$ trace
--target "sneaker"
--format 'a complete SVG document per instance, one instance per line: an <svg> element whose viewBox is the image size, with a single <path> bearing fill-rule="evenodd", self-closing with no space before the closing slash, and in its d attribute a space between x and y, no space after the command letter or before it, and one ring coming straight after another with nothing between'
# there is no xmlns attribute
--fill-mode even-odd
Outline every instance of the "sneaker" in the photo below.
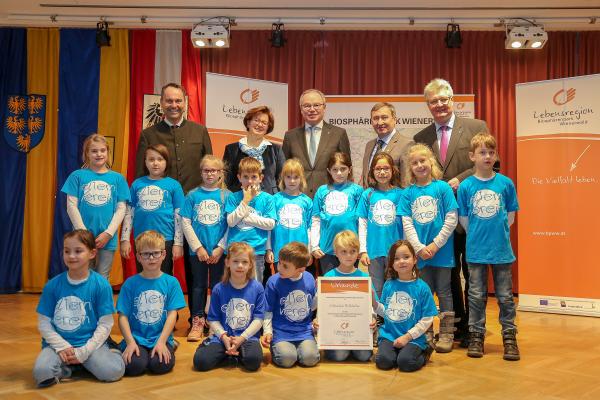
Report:
<svg viewBox="0 0 600 400"><path fill-rule="evenodd" d="M203 317L195 316L192 320L192 325L187 337L187 342L197 342L201 340L203 335L203 330L206 325L205 319Z"/></svg>
<svg viewBox="0 0 600 400"><path fill-rule="evenodd" d="M484 351L484 334L479 332L469 332L469 343L467 352L467 356L474 358L479 358L483 357Z"/></svg>
<svg viewBox="0 0 600 400"><path fill-rule="evenodd" d="M440 324L438 340L435 345L435 351L438 353L448 353L452 351L453 347L454 336L455 326L455 313L452 311L448 311L440 313Z"/></svg>
<svg viewBox="0 0 600 400"><path fill-rule="evenodd" d="M503 357L504 360L512 361L516 361L520 360L520 354L519 349L517 344L516 335L514 332L504 332L503 335L504 354Z"/></svg>

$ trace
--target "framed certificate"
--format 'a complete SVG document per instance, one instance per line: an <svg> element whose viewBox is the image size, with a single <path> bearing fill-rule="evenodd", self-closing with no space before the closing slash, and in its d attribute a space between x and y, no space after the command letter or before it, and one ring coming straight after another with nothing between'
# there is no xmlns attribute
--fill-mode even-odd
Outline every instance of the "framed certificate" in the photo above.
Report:
<svg viewBox="0 0 600 400"><path fill-rule="evenodd" d="M319 326L317 338L318 348L328 350L373 350L373 341L370 326L372 318L372 289L370 277L354 277L350 278L330 277L318 277L318 297L317 318Z"/></svg>

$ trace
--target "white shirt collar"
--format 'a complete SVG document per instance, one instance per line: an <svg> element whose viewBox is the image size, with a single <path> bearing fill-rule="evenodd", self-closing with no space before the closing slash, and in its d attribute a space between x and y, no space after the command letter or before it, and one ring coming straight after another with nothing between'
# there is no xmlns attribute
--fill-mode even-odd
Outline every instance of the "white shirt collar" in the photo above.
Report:
<svg viewBox="0 0 600 400"><path fill-rule="evenodd" d="M396 129L394 128L390 133L383 137L382 138L378 136L377 139L378 140L383 140L386 146L388 145L391 139L394 135L396 133Z"/></svg>
<svg viewBox="0 0 600 400"><path fill-rule="evenodd" d="M244 137L240 139L239 142L240 143L244 145L248 146L247 139L247 137ZM261 144L264 143L266 143L266 145L272 145L272 143L268 140L264 138L263 137Z"/></svg>
<svg viewBox="0 0 600 400"><path fill-rule="evenodd" d="M436 132L439 132L441 127L443 126L447 126L449 131L452 131L455 120L455 115L453 112L452 115L450 119L444 124L438 124L436 121L435 124L436 128Z"/></svg>
<svg viewBox="0 0 600 400"><path fill-rule="evenodd" d="M177 126L177 127L181 126L182 123L184 119L183 116L182 117L178 122L177 124L172 124L169 120L165 118L164 121L169 127L172 127Z"/></svg>
<svg viewBox="0 0 600 400"><path fill-rule="evenodd" d="M323 126L324 122L322 119L318 124L314 125L314 127L318 128L322 131ZM312 126L311 124L305 123L305 131L309 131Z"/></svg>

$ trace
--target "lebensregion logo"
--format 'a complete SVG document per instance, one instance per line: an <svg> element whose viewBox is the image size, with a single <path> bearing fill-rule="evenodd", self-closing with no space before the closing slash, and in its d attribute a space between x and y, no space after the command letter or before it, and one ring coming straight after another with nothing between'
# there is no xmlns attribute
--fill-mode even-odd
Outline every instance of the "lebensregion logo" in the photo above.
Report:
<svg viewBox="0 0 600 400"><path fill-rule="evenodd" d="M576 88L570 88L566 89L564 88L557 91L552 97L552 104L542 111L540 110L533 111L533 118L536 119L538 124L557 124L563 126L585 125L589 123L590 114L594 114L593 104L580 105L575 103L581 103L581 97L578 102L569 104L569 106L564 106L576 98ZM553 106L561 107L558 109Z"/></svg>
<svg viewBox="0 0 600 400"><path fill-rule="evenodd" d="M569 102L575 98L576 90L577 89L571 88L570 88L566 90L562 89L555 93L553 97L553 103L558 106L564 105L565 104Z"/></svg>
<svg viewBox="0 0 600 400"><path fill-rule="evenodd" d="M253 89L247 88L240 93L240 101L244 104L250 104L258 100L259 99L260 91L257 89Z"/></svg>

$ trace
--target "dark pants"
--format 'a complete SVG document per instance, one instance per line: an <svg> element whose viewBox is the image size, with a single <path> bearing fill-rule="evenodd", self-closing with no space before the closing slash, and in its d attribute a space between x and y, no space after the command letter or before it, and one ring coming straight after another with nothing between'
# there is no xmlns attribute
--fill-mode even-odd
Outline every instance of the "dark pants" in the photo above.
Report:
<svg viewBox="0 0 600 400"><path fill-rule="evenodd" d="M194 255L190 255L189 245L188 245L187 241L184 241L183 251L183 255L185 278L187 288L188 300L188 307L190 311L190 316L188 319L190 326L193 317L192 313L195 307L193 303L194 298L192 294L193 280L192 268L191 259L198 256Z"/></svg>
<svg viewBox="0 0 600 400"><path fill-rule="evenodd" d="M392 342L386 339L382 339L378 345L378 351L375 360L376 366L380 369L388 370L397 367L400 371L407 372L413 372L422 368L425 363L425 356L424 351L417 344L409 343L402 348L395 348Z"/></svg>
<svg viewBox="0 0 600 400"><path fill-rule="evenodd" d="M222 279L224 268L224 262L225 256L222 256L216 264L210 264L200 261L196 255L190 255L191 266L193 278L192 288L188 290L188 296L191 307L190 307L192 319L194 316L204 317L207 299L207 292L208 286L212 290L217 283Z"/></svg>
<svg viewBox="0 0 600 400"><path fill-rule="evenodd" d="M166 241L165 244L166 256L161 265L161 271L170 275L173 275L173 255L172 250L174 241ZM135 259L137 272L140 273L142 270L142 266L139 262L136 255ZM135 244L132 251L135 256L136 253Z"/></svg>
<svg viewBox="0 0 600 400"><path fill-rule="evenodd" d="M243 367L249 371L256 371L259 369L263 359L262 349L260 343L256 340L250 340L243 343L239 349L239 356L230 356L225 353L225 348L222 342L214 343L210 343L210 337L198 346L194 356L193 362L195 370L202 371L207 371L215 368L221 364L228 362L234 365L240 363Z"/></svg>
<svg viewBox="0 0 600 400"><path fill-rule="evenodd" d="M453 305L456 318L460 318L460 321L456 323L457 333L459 335L468 333L469 309L467 299L468 299L469 279L469 272L465 254L466 242L466 234L454 231L454 247L455 267L452 268L451 277L451 286ZM465 280L465 287L463 292L460 275L461 269Z"/></svg>
<svg viewBox="0 0 600 400"><path fill-rule="evenodd" d="M125 375L132 376L142 375L147 370L154 374L164 374L171 371L175 364L175 355L172 347L167 344L167 347L171 356L169 363L161 362L160 363L158 355L150 356L152 349L139 345L138 346L140 354L138 357L134 352L131 359L131 362L125 366Z"/></svg>

